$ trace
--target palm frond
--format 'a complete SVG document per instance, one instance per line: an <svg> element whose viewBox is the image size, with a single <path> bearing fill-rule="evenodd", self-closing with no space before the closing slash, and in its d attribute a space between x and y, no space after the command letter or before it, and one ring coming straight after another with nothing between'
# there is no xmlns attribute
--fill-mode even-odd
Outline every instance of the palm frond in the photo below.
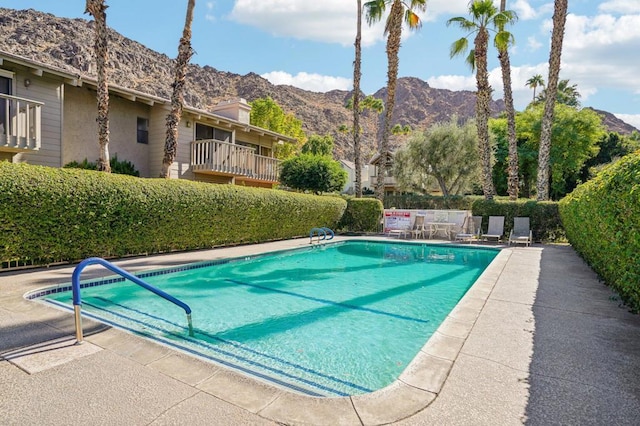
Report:
<svg viewBox="0 0 640 426"><path fill-rule="evenodd" d="M472 71L475 71L475 49L471 49L465 61L470 67Z"/></svg>
<svg viewBox="0 0 640 426"><path fill-rule="evenodd" d="M452 58L456 56L463 55L468 49L468 39L464 37L455 41L452 45L450 49L450 58Z"/></svg>
<svg viewBox="0 0 640 426"><path fill-rule="evenodd" d="M386 9L386 4L385 0L372 0L364 3L365 17L368 25L372 26L371 25L381 20L383 16Z"/></svg>
<svg viewBox="0 0 640 426"><path fill-rule="evenodd" d="M420 17L411 10L407 9L405 13L405 21L409 26L409 28L413 29L417 29L421 28L422 24Z"/></svg>

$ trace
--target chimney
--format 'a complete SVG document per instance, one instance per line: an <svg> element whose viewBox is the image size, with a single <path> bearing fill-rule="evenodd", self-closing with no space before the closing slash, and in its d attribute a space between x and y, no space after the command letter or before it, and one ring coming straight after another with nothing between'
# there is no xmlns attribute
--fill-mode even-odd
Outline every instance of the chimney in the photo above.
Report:
<svg viewBox="0 0 640 426"><path fill-rule="evenodd" d="M246 124L250 124L250 115L251 107L244 98L237 98L219 102L215 107L214 105L212 112L218 115L238 121Z"/></svg>

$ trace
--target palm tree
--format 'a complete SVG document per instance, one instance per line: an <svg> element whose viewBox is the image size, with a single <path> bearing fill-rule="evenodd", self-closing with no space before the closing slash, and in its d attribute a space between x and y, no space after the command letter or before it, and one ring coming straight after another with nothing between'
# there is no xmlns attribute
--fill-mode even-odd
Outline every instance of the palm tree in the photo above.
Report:
<svg viewBox="0 0 640 426"><path fill-rule="evenodd" d="M380 162L382 171L376 183L376 190L377 196L382 202L384 199L384 175L390 171L391 165L388 144L391 128L391 123L395 101L395 97L399 60L398 55L400 47L403 22L406 22L410 29L417 29L421 27L421 21L416 12L426 10L427 0L411 0L406 3L401 0L372 0L365 3L367 23L371 25L381 20L387 8L390 7L390 12L385 24L385 29L384 33L387 37L386 51L388 62L386 107L382 137L379 147L381 158Z"/></svg>
<svg viewBox="0 0 640 426"><path fill-rule="evenodd" d="M361 37L362 15L362 4L361 0L357 0L357 27L355 43L354 77L353 102L353 133L355 176L355 194L356 198L362 198L362 182L360 134L360 124L359 120L360 114L360 89L361 67Z"/></svg>
<svg viewBox="0 0 640 426"><path fill-rule="evenodd" d="M551 137L551 129L554 116L554 109L556 100L554 96L547 96L545 100L541 128L540 142L538 158L537 189L537 201L544 201L549 199L549 180ZM548 84L546 89L548 93L556 93L557 90L561 59L562 46L568 6L568 0L555 0L554 5L553 26L549 62L549 67Z"/></svg>
<svg viewBox="0 0 640 426"><path fill-rule="evenodd" d="M193 18L193 10L195 6L195 0L188 0L187 10L186 15L182 38L180 40L176 62L175 73L175 79L173 85L173 93L171 99L171 110L166 119L166 123L167 127L163 161L160 177L169 178L170 174L169 170L175 158L177 150L178 128L182 113L184 101L183 95L186 76L187 66L193 53L191 45L191 26Z"/></svg>
<svg viewBox="0 0 640 426"><path fill-rule="evenodd" d="M536 100L536 88L540 86L540 87L544 87L545 83L543 78L541 74L537 74L533 76L528 80L527 79L526 86L527 86L533 89L533 102L537 101Z"/></svg>
<svg viewBox="0 0 640 426"><path fill-rule="evenodd" d="M569 79L563 79L558 82L556 94L556 101L557 103L566 105L577 109L580 105L579 99L581 96L577 89L577 84L569 85ZM546 100L547 90L543 90L538 97L537 100L543 102Z"/></svg>
<svg viewBox="0 0 640 426"><path fill-rule="evenodd" d="M487 55L490 29L498 29L495 38L501 44L507 44L513 40L513 35L501 29L506 25L512 23L515 19L515 13L511 11L499 12L493 4L492 0L476 0L469 4L470 20L464 17L456 17L448 20L446 25L457 24L465 31L469 31L468 35L459 39L452 44L450 53L451 57L464 54L468 49L468 36L475 33L474 48L469 53L466 59L471 68L476 70L477 93L476 98L476 119L480 160L481 160L483 192L486 200L493 199L495 192L492 180L491 151L489 140L488 121L490 114L491 87L488 80Z"/></svg>
<svg viewBox="0 0 640 426"><path fill-rule="evenodd" d="M519 182L518 181L519 173L518 150L516 134L515 113L515 109L513 100L511 76L510 61L508 50L510 42L509 38L503 39L497 37L493 40L499 52L499 59L501 67L503 82L504 98L507 121L508 154L509 158L508 167L508 192L510 200L515 201L518 197ZM500 10L501 14L506 12L506 0L501 0ZM498 34L505 34L503 24L498 30ZM513 16L513 21L517 20L517 16L514 11Z"/></svg>
<svg viewBox="0 0 640 426"><path fill-rule="evenodd" d="M95 23L95 41L94 48L96 57L97 71L97 107L98 111L96 120L98 125L99 157L96 168L100 171L111 172L109 151L108 147L109 143L109 98L106 67L108 59L107 33L106 20L106 7L105 0L86 0L86 7L85 12L94 17Z"/></svg>

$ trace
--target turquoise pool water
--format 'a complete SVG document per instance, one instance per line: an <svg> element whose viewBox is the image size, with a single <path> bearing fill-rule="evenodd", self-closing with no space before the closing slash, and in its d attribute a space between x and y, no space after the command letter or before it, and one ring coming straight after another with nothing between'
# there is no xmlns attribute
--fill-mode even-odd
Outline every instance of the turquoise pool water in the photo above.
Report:
<svg viewBox="0 0 640 426"><path fill-rule="evenodd" d="M302 393L320 396L341 396L368 393L392 383L403 371L448 314L497 254L496 250L417 244L350 241L264 255L190 265L170 270L136 275L190 305L193 311L194 337L188 338L184 310L129 282L119 282L103 285L104 281L89 283L82 290L82 314L154 339L180 349ZM71 291L47 296L46 302L71 307Z"/></svg>

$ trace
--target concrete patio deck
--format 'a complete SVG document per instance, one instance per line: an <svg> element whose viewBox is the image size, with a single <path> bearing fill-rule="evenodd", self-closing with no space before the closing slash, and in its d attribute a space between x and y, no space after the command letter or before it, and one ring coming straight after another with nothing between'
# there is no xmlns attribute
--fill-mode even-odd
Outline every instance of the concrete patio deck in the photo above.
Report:
<svg viewBox="0 0 640 426"><path fill-rule="evenodd" d="M314 398L292 393L113 328L84 320L86 344L76 346L72 314L22 298L26 292L53 284L70 282L73 266L0 273L0 425L88 424L139 425L186 424L201 425L267 425L271 424L350 425L396 424L401 425L602 425L637 425L640 413L640 317L629 313L569 246L541 246L505 248L394 384L373 394L343 398ZM278 249L308 245L308 238L264 244L121 260L115 263L132 272L203 260L247 255ZM99 268L89 267L82 278L103 274Z"/></svg>

